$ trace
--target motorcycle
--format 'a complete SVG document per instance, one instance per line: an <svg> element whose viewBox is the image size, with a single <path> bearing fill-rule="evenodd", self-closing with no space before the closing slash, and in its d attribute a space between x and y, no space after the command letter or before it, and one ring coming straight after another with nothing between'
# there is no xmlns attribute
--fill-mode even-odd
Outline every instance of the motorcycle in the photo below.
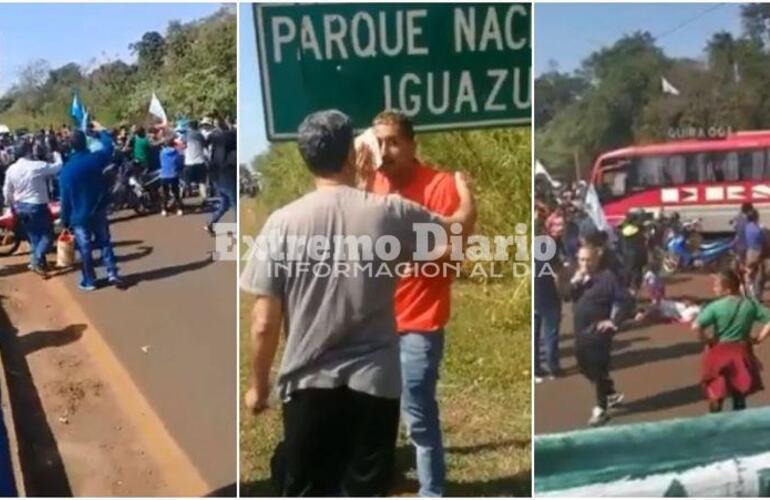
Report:
<svg viewBox="0 0 770 500"><path fill-rule="evenodd" d="M670 233L667 237L665 243L665 256L663 260L663 270L670 274L683 269L689 269L710 266L717 269L731 265L734 261L734 238L726 238L704 242L700 230L700 218L695 220L683 222L676 227L671 227Z"/></svg>
<svg viewBox="0 0 770 500"><path fill-rule="evenodd" d="M8 211L0 217L0 256L9 256L15 253L18 249L25 236L23 229L20 224L18 217L14 212ZM56 239L62 230L60 219L60 204L57 202L52 202L48 204L51 217L54 222L54 234Z"/></svg>
<svg viewBox="0 0 770 500"><path fill-rule="evenodd" d="M160 186L160 181L157 172L146 172L128 163L120 166L113 164L105 168L105 174L111 180L112 187L110 191L111 211L117 211L123 209L133 209L137 215L143 215L159 208L159 199L158 190Z"/></svg>

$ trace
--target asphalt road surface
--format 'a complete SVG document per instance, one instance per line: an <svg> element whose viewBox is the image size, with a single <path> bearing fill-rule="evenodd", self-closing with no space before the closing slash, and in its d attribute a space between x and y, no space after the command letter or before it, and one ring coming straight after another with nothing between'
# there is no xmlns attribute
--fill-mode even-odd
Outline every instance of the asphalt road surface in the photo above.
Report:
<svg viewBox="0 0 770 500"><path fill-rule="evenodd" d="M154 215L134 218L130 211L113 216L112 233L121 273L129 286L124 290L107 287L88 293L77 290L80 272L72 272L64 276L84 311L170 432L213 490L231 485L236 481L237 430L236 263L211 260L215 242L203 229L209 214L195 213L180 217ZM232 209L222 222L234 222L235 216ZM100 277L104 277L104 268L99 268Z"/></svg>
<svg viewBox="0 0 770 500"><path fill-rule="evenodd" d="M625 394L625 401L619 408L610 411L612 418L608 425L704 415L707 411L707 405L699 384L702 346L688 325L676 323L657 323L623 330L615 337L612 356L612 375L617 389ZM558 432L586 428L595 400L592 386L577 371L574 355L574 342L570 304L564 304L562 318L560 343L562 367L567 370L565 377L535 385L535 434ZM711 278L706 273L681 273L667 279L667 298L687 298L702 301L712 299ZM766 390L748 398L748 407L770 405L770 390ZM770 366L770 345L766 342L756 351L759 358L766 366ZM763 374L766 385L770 384L766 370ZM765 304L770 296L766 290ZM729 409L730 403L726 402L725 407Z"/></svg>

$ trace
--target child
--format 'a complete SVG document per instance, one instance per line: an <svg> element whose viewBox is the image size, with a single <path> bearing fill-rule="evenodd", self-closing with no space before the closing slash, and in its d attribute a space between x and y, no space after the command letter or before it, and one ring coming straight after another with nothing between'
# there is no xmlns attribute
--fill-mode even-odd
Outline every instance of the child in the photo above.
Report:
<svg viewBox="0 0 770 500"><path fill-rule="evenodd" d="M177 151L175 139L172 137L167 140L160 154L160 164L161 162L160 174L161 188L162 216L167 216L169 194L173 194L178 216L182 216L184 209L180 192L179 175L183 167L183 156Z"/></svg>

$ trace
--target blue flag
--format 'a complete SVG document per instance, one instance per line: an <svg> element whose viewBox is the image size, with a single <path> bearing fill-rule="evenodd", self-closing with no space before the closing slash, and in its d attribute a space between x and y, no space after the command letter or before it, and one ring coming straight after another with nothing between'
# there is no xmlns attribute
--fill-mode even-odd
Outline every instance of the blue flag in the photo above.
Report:
<svg viewBox="0 0 770 500"><path fill-rule="evenodd" d="M81 130L85 131L87 127L88 115L87 111L83 105L78 93L76 92L73 96L71 107L71 115L75 124L75 126L80 128Z"/></svg>

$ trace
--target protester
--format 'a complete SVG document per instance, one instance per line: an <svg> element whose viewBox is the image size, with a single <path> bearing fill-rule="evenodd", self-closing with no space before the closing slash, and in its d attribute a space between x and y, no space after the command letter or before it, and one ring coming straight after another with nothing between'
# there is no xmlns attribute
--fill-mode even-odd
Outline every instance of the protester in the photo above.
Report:
<svg viewBox="0 0 770 500"><path fill-rule="evenodd" d="M94 129L99 135L101 150L89 153L86 134L79 130L72 133L73 154L63 167L60 176L61 204L61 220L64 227L72 228L81 258L82 278L79 285L81 290L92 291L96 289L96 276L92 256L92 247L100 248L102 260L107 270L108 283L120 287L123 283L119 276L117 264L112 245L107 212L109 201L108 191L102 170L110 163L112 157L113 143L109 133L97 122L93 122Z"/></svg>
<svg viewBox="0 0 770 500"><path fill-rule="evenodd" d="M553 248L553 257L549 260L535 259L535 286L533 328L535 364L534 370L536 382L541 382L544 378L553 379L562 375L559 354L559 334L561 318L561 299L557 286L557 279L562 270L562 265L558 258L555 242ZM546 236L542 221L538 220L536 224L536 236ZM541 352L543 342L545 345L545 359L547 368L543 368Z"/></svg>
<svg viewBox="0 0 770 500"><path fill-rule="evenodd" d="M608 269L600 267L603 251L599 248L585 244L578 252L578 268L568 285L566 295L573 303L573 324L575 335L576 358L580 372L594 385L596 394L596 404L588 423L592 426L604 425L610 418L607 410L620 404L623 399L623 394L616 391L613 381L610 376L612 339L627 311L628 301L627 292L620 284L615 274Z"/></svg>
<svg viewBox="0 0 770 500"><path fill-rule="evenodd" d="M746 214L746 224L744 229L746 246L745 261L747 294L761 301L764 285L764 259L765 235L762 229L759 225L759 215L757 209L753 209Z"/></svg>
<svg viewBox="0 0 770 500"><path fill-rule="evenodd" d="M172 137L167 140L165 145L160 153L160 170L159 174L161 182L161 216L168 216L168 204L169 198L173 196L177 215L181 217L184 213L184 206L180 190L179 175L183 167L183 156L176 150L176 140Z"/></svg>
<svg viewBox="0 0 770 500"><path fill-rule="evenodd" d="M48 205L49 201L49 191L48 180L59 172L62 166L61 156L57 152L53 152L53 163L36 159L33 140L29 138L21 140L17 147L18 160L10 166L6 172L3 188L4 201L18 217L30 245L30 270L44 277L48 269L46 254L51 244L53 231L53 223Z"/></svg>
<svg viewBox="0 0 770 500"><path fill-rule="evenodd" d="M209 134L208 141L211 147L211 163L210 172L214 180L218 195L220 199L216 209L205 229L210 234L215 234L213 227L237 201L236 187L237 183L237 136L235 131L231 129L224 119L217 117L216 128Z"/></svg>
<svg viewBox="0 0 770 500"><path fill-rule="evenodd" d="M430 276L408 276L401 279L396 290L395 308L400 347L402 389L401 408L408 435L415 447L420 496L440 496L444 494L446 470L436 390L445 343L445 328L450 316L450 306L452 275ZM446 216L451 215L457 208L460 202L453 176L418 159L416 155L417 147L412 121L404 114L396 111L384 111L374 118L373 131L380 146L381 164L374 172L372 192L380 194L397 193L435 213Z"/></svg>
<svg viewBox="0 0 770 500"><path fill-rule="evenodd" d="M241 279L241 287L258 296L252 314L252 370L246 404L255 413L267 408L270 369L283 319L287 330L285 350L276 385L283 404L284 441L273 458L274 478L283 496L383 496L389 493L393 470L401 388L399 364L399 347L394 314L397 277L390 273L299 273L297 265L287 269L289 259L300 264L335 263L336 250L320 255L306 248L300 256L270 251L252 253ZM351 119L337 111L323 111L308 116L299 127L298 148L315 181L316 190L271 214L260 234L283 248L283 240L290 235L325 241L345 241L349 238L395 236L408 249L415 249L413 223L436 223L448 228L451 223L469 224L474 213L471 195L461 176L457 177L458 208L449 218L432 214L417 204L396 196L376 196L352 187L355 180L355 160ZM396 265L374 254L372 266Z"/></svg>
<svg viewBox="0 0 770 500"><path fill-rule="evenodd" d="M135 163L144 170L148 170L150 165L150 141L143 126L136 126L134 135L131 140L132 157Z"/></svg>
<svg viewBox="0 0 770 500"><path fill-rule="evenodd" d="M184 139L185 146L184 157L184 177L186 182L190 185L198 185L201 199L205 200L207 196L206 185L207 181L206 168L207 170L205 151L206 141L199 128L198 122L192 119L189 123L189 128Z"/></svg>
<svg viewBox="0 0 770 500"><path fill-rule="evenodd" d="M762 342L770 333L770 310L755 299L740 296L740 278L734 271L726 270L713 277L713 291L717 299L706 306L692 324L692 328L698 332L701 339L706 345L703 356L701 381L711 412L718 412L722 410L724 400L728 397L732 398L733 410L741 410L746 408L746 398L763 388L760 372L760 364L753 352L751 344ZM751 338L752 326L756 321L765 325L757 337ZM707 328L712 328L712 334L707 332Z"/></svg>
<svg viewBox="0 0 770 500"><path fill-rule="evenodd" d="M749 202L743 202L741 206L739 213L733 221L733 225L735 233L734 242L734 249L738 262L742 265L744 265L746 256L747 247L745 229L748 222L747 215L754 210L753 204Z"/></svg>

